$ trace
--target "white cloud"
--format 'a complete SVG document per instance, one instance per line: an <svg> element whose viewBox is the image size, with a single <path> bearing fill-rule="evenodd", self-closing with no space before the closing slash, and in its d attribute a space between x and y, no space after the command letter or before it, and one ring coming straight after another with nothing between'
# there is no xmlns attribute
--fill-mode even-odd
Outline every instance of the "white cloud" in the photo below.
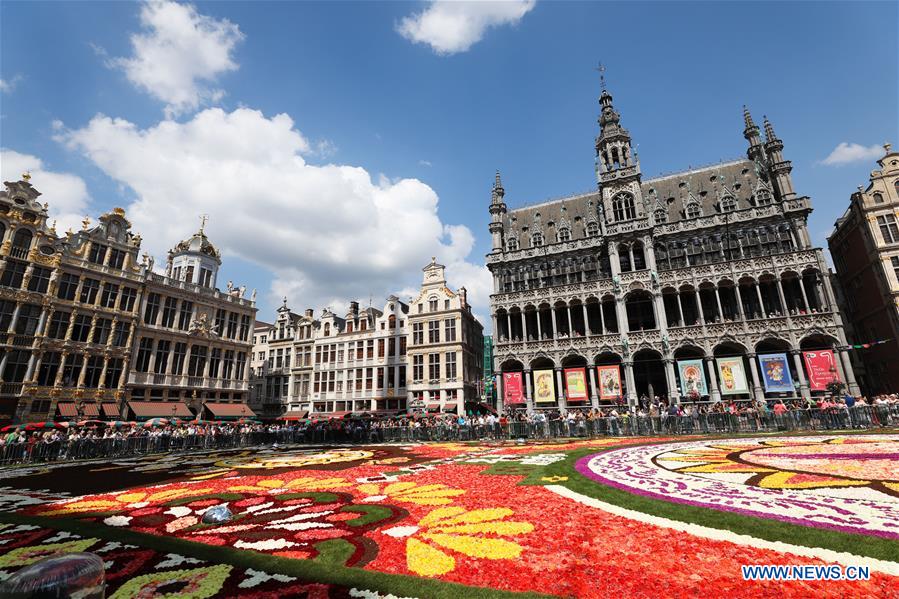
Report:
<svg viewBox="0 0 899 599"><path fill-rule="evenodd" d="M421 160L418 161L419 166L430 167L432 166L432 163L430 161L421 159L423 160Z"/></svg>
<svg viewBox="0 0 899 599"><path fill-rule="evenodd" d="M23 173L27 172L31 173L31 183L43 195L38 199L48 203L50 218L57 220L57 230L60 234L70 227L77 230L80 226L80 221L86 213L90 199L85 182L74 174L54 172L46 169L41 159L35 156L3 148L0 152L0 178L4 181L19 181Z"/></svg>
<svg viewBox="0 0 899 599"><path fill-rule="evenodd" d="M261 112L242 107L231 112L209 107L186 122L165 121L144 130L125 120L96 115L84 128L62 132L59 137L68 147L81 151L110 177L133 191L137 199L127 210L150 251L160 257L175 242L197 229L197 214L210 213L207 233L223 252L247 259L277 274L271 292L274 300L287 295L296 308L346 305L348 299L366 300L372 294L376 306L392 291L420 283L421 268L435 255L457 275L450 282L455 286L465 285L486 305L480 268L465 262L475 242L467 227L443 224L437 214L438 198L434 190L419 180L373 177L363 168L345 165L309 165L302 156L314 151L286 113L267 118ZM476 272L479 279L473 283L464 278Z"/></svg>
<svg viewBox="0 0 899 599"><path fill-rule="evenodd" d="M407 39L416 43L427 43L437 54L446 55L467 51L474 44L482 39L489 27L517 24L534 6L537 0L481 0L475 1L453 0L434 0L422 12L403 18L397 27L398 32Z"/></svg>
<svg viewBox="0 0 899 599"><path fill-rule="evenodd" d="M855 162L870 160L875 160L883 156L884 152L883 147L878 145L865 146L855 143L841 142L821 163L827 165L843 165Z"/></svg>
<svg viewBox="0 0 899 599"><path fill-rule="evenodd" d="M122 69L133 84L166 103L166 115L170 117L199 107L202 103L215 102L225 94L222 90L211 87L219 75L235 70L239 67L232 57L234 46L244 38L237 25L225 20L218 20L198 13L193 5L166 1L153 0L142 5L140 19L145 31L131 35L132 57L111 59L108 64Z"/></svg>
<svg viewBox="0 0 899 599"><path fill-rule="evenodd" d="M17 74L11 79L0 79L0 93L12 93L18 84L22 79L21 75Z"/></svg>

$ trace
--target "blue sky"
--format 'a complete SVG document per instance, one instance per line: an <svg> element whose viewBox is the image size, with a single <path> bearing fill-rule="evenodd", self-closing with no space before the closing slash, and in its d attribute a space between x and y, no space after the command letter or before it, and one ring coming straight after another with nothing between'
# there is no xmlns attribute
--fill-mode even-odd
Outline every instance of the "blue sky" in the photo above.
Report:
<svg viewBox="0 0 899 599"><path fill-rule="evenodd" d="M896 2L663 2L507 2L501 3L201 2L191 5L120 3L5 2L0 5L0 142L5 180L27 167L64 228L116 206L125 206L159 267L166 249L198 227L198 214L209 213L208 235L225 253L219 285L230 279L259 290L260 319L267 320L284 294L294 309L344 306L351 298L380 304L389 292L408 298L432 254L447 265L451 286L468 286L478 314L486 317L490 280L482 264L490 243L487 207L495 168L502 171L507 203L514 205L594 188L593 141L597 131L598 61L602 60L615 104L638 146L645 177L745 155L741 107L747 103L759 123L766 113L784 142L798 192L813 197L812 237L820 245L857 185L865 184L884 141L898 142Z"/></svg>

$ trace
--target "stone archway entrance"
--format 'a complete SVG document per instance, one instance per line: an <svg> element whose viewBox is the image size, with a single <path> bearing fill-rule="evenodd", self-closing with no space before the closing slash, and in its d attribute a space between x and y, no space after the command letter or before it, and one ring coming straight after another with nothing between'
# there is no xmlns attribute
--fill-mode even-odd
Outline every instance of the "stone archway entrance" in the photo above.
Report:
<svg viewBox="0 0 899 599"><path fill-rule="evenodd" d="M666 398L669 394L664 362L660 353L654 350L642 349L634 354L633 361L633 368L636 394L640 402L651 401L653 397Z"/></svg>

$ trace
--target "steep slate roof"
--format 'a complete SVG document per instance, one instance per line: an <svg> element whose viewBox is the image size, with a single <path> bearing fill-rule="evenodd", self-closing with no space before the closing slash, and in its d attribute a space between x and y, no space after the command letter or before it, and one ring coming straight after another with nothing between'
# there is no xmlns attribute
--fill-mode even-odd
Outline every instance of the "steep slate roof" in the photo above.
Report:
<svg viewBox="0 0 899 599"><path fill-rule="evenodd" d="M658 207L666 207L668 215L668 222L682 221L687 202L696 201L700 204L703 216L717 213L719 200L729 194L738 201L738 209L751 207L750 199L755 193L761 182L753 162L745 158L644 180L641 184L646 214L650 214ZM517 234L520 247L529 247L531 234L539 228L543 231L546 243L554 243L556 233L563 222L568 221L572 240L585 237L586 227L591 218L600 220L601 193L597 191L570 196L511 210L503 217L507 239ZM767 190L773 194L770 185Z"/></svg>

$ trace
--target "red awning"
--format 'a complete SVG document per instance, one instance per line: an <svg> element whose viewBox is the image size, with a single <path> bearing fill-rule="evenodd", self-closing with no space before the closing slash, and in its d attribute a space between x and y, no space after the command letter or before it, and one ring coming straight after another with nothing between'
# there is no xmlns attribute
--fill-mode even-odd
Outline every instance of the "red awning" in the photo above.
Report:
<svg viewBox="0 0 899 599"><path fill-rule="evenodd" d="M83 416L88 417L99 417L100 413L99 411L100 407L97 403L89 403L87 402L83 404Z"/></svg>
<svg viewBox="0 0 899 599"><path fill-rule="evenodd" d="M298 411L290 411L278 417L279 420L291 421L294 420L301 420L306 419L309 412L305 410Z"/></svg>
<svg viewBox="0 0 899 599"><path fill-rule="evenodd" d="M256 417L256 413L244 403L229 403L207 402L203 405L207 409L217 418L230 417L247 417L251 418Z"/></svg>
<svg viewBox="0 0 899 599"><path fill-rule="evenodd" d="M74 402L60 402L56 405L60 415L64 417L76 417L78 416L76 407Z"/></svg>
<svg viewBox="0 0 899 599"><path fill-rule="evenodd" d="M428 403L426 407L427 411L439 411L440 409L440 404L438 403Z"/></svg>
<svg viewBox="0 0 899 599"><path fill-rule="evenodd" d="M102 410L105 416L109 418L120 418L120 411L117 403L105 402L101 404Z"/></svg>
<svg viewBox="0 0 899 599"><path fill-rule="evenodd" d="M195 416L183 402L159 402L134 400L128 402L128 406L134 414L136 418L148 418L157 417L170 418L174 417L191 419Z"/></svg>
<svg viewBox="0 0 899 599"><path fill-rule="evenodd" d="M457 410L457 403L453 402L449 403L446 403L444 407L444 411L447 412L456 412Z"/></svg>

